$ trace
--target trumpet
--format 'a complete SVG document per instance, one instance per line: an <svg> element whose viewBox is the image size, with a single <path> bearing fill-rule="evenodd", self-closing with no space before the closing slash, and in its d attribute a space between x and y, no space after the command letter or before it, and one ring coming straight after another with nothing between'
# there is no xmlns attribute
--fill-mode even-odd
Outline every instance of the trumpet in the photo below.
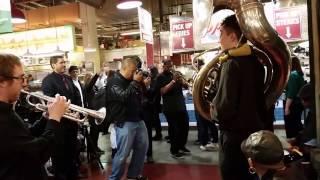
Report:
<svg viewBox="0 0 320 180"><path fill-rule="evenodd" d="M88 120L88 116L95 118L95 122L98 126L99 125L103 122L106 116L106 108L102 108L97 111L85 108L73 104L69 104L69 111L64 114L63 117L76 122L82 123ZM22 93L27 94L26 99L27 103L39 110L45 112L47 112L48 108L47 107L46 102L53 102L55 98L48 96L41 94L43 93L35 92L30 92L23 90L21 90ZM31 97L35 97L39 99L41 103L32 103L30 100ZM79 116L81 113L84 117L80 120Z"/></svg>

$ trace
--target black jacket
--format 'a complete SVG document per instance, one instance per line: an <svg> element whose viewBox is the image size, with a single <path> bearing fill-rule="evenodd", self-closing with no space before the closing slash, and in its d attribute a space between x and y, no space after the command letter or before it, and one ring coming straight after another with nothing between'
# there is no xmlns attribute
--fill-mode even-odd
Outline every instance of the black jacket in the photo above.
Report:
<svg viewBox="0 0 320 180"><path fill-rule="evenodd" d="M79 92L77 88L73 83L71 77L68 76L63 74L63 75L58 74L54 72L45 77L42 82L42 90L44 94L51 97L55 97L56 94L61 94L59 95L64 96L68 99L70 99L71 103L75 105L81 106L81 98ZM64 128L69 127L73 128L78 126L76 122L63 118L61 122L61 123ZM62 76L64 76L66 80L66 82L69 88L67 89L63 81Z"/></svg>
<svg viewBox="0 0 320 180"><path fill-rule="evenodd" d="M114 77L108 80L106 88L107 120L111 122L137 121L142 120L142 95L141 86L138 82L125 79L118 71L114 76Z"/></svg>
<svg viewBox="0 0 320 180"><path fill-rule="evenodd" d="M23 121L13 110L11 105L0 101L0 140L1 144L0 153L0 180L38 180L47 179L47 175L44 166L45 162L49 159L50 155L50 151L54 142L54 132L58 125L56 121L51 120L47 121L46 126L44 133L37 138L33 136L37 131L35 127L31 129L27 129Z"/></svg>
<svg viewBox="0 0 320 180"><path fill-rule="evenodd" d="M243 133L252 133L258 130L264 129L266 114L264 91L264 69L262 65L254 55L247 56L235 57L227 61L222 64L221 73L218 90L213 102L214 106L214 119L218 120L220 129L222 130Z"/></svg>

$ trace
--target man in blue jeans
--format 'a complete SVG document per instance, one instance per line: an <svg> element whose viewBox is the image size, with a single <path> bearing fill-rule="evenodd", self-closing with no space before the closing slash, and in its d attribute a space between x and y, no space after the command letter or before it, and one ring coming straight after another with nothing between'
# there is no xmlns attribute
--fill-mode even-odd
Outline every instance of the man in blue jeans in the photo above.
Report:
<svg viewBox="0 0 320 180"><path fill-rule="evenodd" d="M143 171L144 160L145 158L148 146L148 136L146 127L141 117L143 109L142 108L142 89L141 85L143 77L142 72L137 69L137 60L132 58L127 58L122 61L121 70L115 74L115 76L108 81L106 89L107 114L107 120L115 122L116 139L117 143L117 151L113 159L112 166L112 172L108 180L120 180L124 172L126 160L132 149L133 151L132 156L127 175L128 180L146 180L147 178L141 175Z"/></svg>

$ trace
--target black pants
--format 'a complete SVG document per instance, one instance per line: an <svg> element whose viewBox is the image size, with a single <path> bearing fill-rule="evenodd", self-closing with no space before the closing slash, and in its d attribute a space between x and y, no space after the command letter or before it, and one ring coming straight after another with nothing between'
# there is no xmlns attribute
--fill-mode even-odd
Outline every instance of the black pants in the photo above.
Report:
<svg viewBox="0 0 320 180"><path fill-rule="evenodd" d="M95 123L95 119L91 117L89 117L90 131L90 136L92 143L94 147L89 147L92 148L97 148L92 150L97 150L98 146L98 140L100 131L100 127Z"/></svg>
<svg viewBox="0 0 320 180"><path fill-rule="evenodd" d="M220 131L220 142L219 159L220 169L222 180L253 180L256 178L248 172L248 164L247 160L241 150L241 142L249 136L249 133L246 133L242 134L223 131Z"/></svg>
<svg viewBox="0 0 320 180"><path fill-rule="evenodd" d="M200 141L201 145L205 145L209 143L211 138L209 136L209 131L212 138L212 143L217 143L218 141L218 130L215 123L208 120L207 120L200 115L197 111L195 111L195 115L197 120L198 134L198 140Z"/></svg>
<svg viewBox="0 0 320 180"><path fill-rule="evenodd" d="M153 127L155 128L155 132L156 132L155 136L162 136L162 131L161 122L159 116L159 111L158 113L155 109L153 116L154 116L153 123Z"/></svg>
<svg viewBox="0 0 320 180"><path fill-rule="evenodd" d="M181 111L177 112L164 112L166 118L168 122L169 127L168 132L169 130L169 136L171 144L170 152L173 154L175 154L179 152L179 150L185 147L187 141L189 128L189 118L187 112L188 111Z"/></svg>
<svg viewBox="0 0 320 180"><path fill-rule="evenodd" d="M147 156L150 157L152 156L152 150L153 152L152 145L152 126L154 119L155 115L154 117L154 111L151 109L145 109L143 113L143 116L145 124L147 129L148 137L149 146L148 147Z"/></svg>
<svg viewBox="0 0 320 180"><path fill-rule="evenodd" d="M63 119L63 122L59 125L59 129L57 129L56 138L56 142L52 158L52 162L54 170L55 178L55 180L73 180L77 179L78 174L77 159L77 135L78 127L77 123L73 122L69 120Z"/></svg>
<svg viewBox="0 0 320 180"><path fill-rule="evenodd" d="M290 113L289 115L285 115L284 118L286 134L287 138L294 138L298 136L300 131L303 129L303 125L302 124L301 119L303 108L301 104L297 103L292 103L292 105L290 107Z"/></svg>

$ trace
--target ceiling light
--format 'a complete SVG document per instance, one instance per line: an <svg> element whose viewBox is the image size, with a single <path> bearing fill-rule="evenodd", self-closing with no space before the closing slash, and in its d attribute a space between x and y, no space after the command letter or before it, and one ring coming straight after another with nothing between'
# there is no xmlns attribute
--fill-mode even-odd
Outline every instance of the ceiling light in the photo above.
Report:
<svg viewBox="0 0 320 180"><path fill-rule="evenodd" d="M26 19L24 13L15 6L15 4L11 3L11 15L12 17L11 22L14 24L18 24L27 22L26 21Z"/></svg>
<svg viewBox="0 0 320 180"><path fill-rule="evenodd" d="M142 2L139 0L118 0L117 8L120 9L129 9L136 8L142 5Z"/></svg>

